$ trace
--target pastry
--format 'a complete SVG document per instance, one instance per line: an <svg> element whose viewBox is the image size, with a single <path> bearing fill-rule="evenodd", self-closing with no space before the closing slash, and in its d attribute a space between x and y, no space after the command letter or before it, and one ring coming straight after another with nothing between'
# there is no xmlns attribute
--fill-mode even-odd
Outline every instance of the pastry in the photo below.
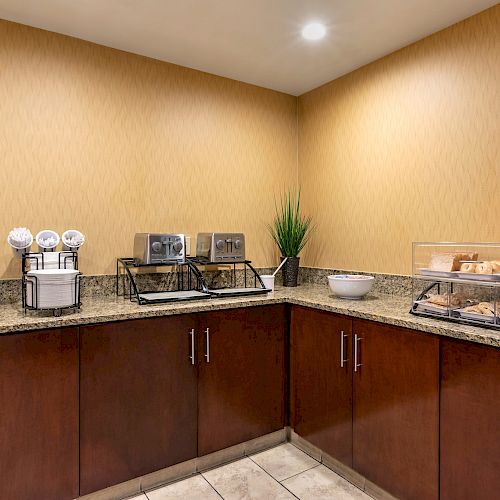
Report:
<svg viewBox="0 0 500 500"><path fill-rule="evenodd" d="M448 272L457 271L459 270L461 265L461 261L473 261L477 260L478 254L476 253L463 254L457 253L445 253L441 254L432 254L431 256L430 269L434 271Z"/></svg>
<svg viewBox="0 0 500 500"><path fill-rule="evenodd" d="M467 312L472 313L481 314L480 310L477 304L472 306L468 306L462 309L463 312Z"/></svg>
<svg viewBox="0 0 500 500"><path fill-rule="evenodd" d="M491 316L495 315L493 313L493 305L487 302L483 302L477 305L483 315Z"/></svg>
<svg viewBox="0 0 500 500"><path fill-rule="evenodd" d="M492 266L494 274L495 273L500 273L500 260L493 260L495 261L491 261Z"/></svg>
<svg viewBox="0 0 500 500"><path fill-rule="evenodd" d="M435 294L437 295L430 295L426 302L430 304L441 306L448 306L448 297L445 295L439 295Z"/></svg>
<svg viewBox="0 0 500 500"><path fill-rule="evenodd" d="M486 261L476 265L476 267L475 272L479 274L491 274L493 273L493 269L492 264L491 262Z"/></svg>
<svg viewBox="0 0 500 500"><path fill-rule="evenodd" d="M429 295L429 298L425 301L428 303L434 305L446 307L449 305L454 306L459 306L465 301L463 295L456 293L450 295L446 294L433 294Z"/></svg>
<svg viewBox="0 0 500 500"><path fill-rule="evenodd" d="M480 314L486 316L494 316L495 312L495 304L488 302L481 302L481 303L463 308L463 312L466 312ZM500 314L500 302L496 302L497 316Z"/></svg>
<svg viewBox="0 0 500 500"><path fill-rule="evenodd" d="M447 306L433 303L431 303L428 301L426 301L426 305L427 304L431 306L436 309L439 309L447 312L448 308Z"/></svg>
<svg viewBox="0 0 500 500"><path fill-rule="evenodd" d="M461 272L468 273L475 273L477 264L472 262L469 262L461 264L460 269Z"/></svg>

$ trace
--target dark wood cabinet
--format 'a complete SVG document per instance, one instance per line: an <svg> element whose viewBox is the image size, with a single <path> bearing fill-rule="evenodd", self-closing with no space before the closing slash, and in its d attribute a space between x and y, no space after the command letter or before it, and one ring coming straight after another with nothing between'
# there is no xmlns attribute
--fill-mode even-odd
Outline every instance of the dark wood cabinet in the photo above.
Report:
<svg viewBox="0 0 500 500"><path fill-rule="evenodd" d="M398 498L421 500L438 498L439 464L439 339L434 336L423 334L400 328L368 321L354 320L353 327L355 349L357 336L357 366L353 379L353 468L370 480Z"/></svg>
<svg viewBox="0 0 500 500"><path fill-rule="evenodd" d="M350 318L310 308L293 306L290 319L288 305L279 304L120 322L0 336L0 498L7 500L56 499L67 500L279 430L288 424L288 407L294 431L305 439L401 500L441 500L495 499L500 491L500 349L421 333L384 324Z"/></svg>
<svg viewBox="0 0 500 500"><path fill-rule="evenodd" d="M3 336L0 339L0 499L5 500L37 500L72 499L78 495L78 331L75 327Z"/></svg>
<svg viewBox="0 0 500 500"><path fill-rule="evenodd" d="M195 457L197 453L197 380L196 367L189 358L191 351L190 332L196 325L196 315L181 315L164 318L126 321L80 328L80 356L81 362L80 385L80 494L86 494Z"/></svg>
<svg viewBox="0 0 500 500"><path fill-rule="evenodd" d="M286 317L284 304L215 311L200 315L198 335L199 382L198 389L198 455L204 455L283 428L285 421L285 357Z"/></svg>
<svg viewBox="0 0 500 500"><path fill-rule="evenodd" d="M348 466L352 467L352 319L322 311L296 306L292 309L291 328L291 380L292 426L297 434Z"/></svg>
<svg viewBox="0 0 500 500"><path fill-rule="evenodd" d="M440 488L442 500L468 500L474 498L485 500L493 500L499 497L500 485L500 350L468 342L462 342L449 339L441 339L441 393L440 426L440 467L441 477Z"/></svg>

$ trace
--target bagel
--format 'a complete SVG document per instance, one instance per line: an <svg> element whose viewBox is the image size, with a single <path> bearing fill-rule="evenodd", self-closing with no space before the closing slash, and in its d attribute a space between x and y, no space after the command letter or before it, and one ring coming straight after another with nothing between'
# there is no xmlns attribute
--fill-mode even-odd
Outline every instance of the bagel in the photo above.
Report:
<svg viewBox="0 0 500 500"><path fill-rule="evenodd" d="M460 269L461 272L470 273L475 273L477 264L475 263L462 263Z"/></svg>
<svg viewBox="0 0 500 500"><path fill-rule="evenodd" d="M491 262L486 261L476 265L476 267L475 272L479 274L491 274L493 273L493 269L492 264Z"/></svg>
<svg viewBox="0 0 500 500"><path fill-rule="evenodd" d="M500 273L500 260L494 260L496 261L491 261L492 266L494 274L495 273Z"/></svg>
<svg viewBox="0 0 500 500"><path fill-rule="evenodd" d="M481 314L489 316L494 316L492 303L486 302L482 302L477 305L479 309Z"/></svg>

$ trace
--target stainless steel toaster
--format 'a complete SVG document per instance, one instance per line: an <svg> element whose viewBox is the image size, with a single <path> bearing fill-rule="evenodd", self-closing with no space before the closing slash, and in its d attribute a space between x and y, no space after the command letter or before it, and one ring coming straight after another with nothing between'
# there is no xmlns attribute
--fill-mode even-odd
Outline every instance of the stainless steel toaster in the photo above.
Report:
<svg viewBox="0 0 500 500"><path fill-rule="evenodd" d="M197 258L211 262L228 262L245 260L245 236L241 233L198 233L197 240L196 254Z"/></svg>
<svg viewBox="0 0 500 500"><path fill-rule="evenodd" d="M166 264L170 263L174 264L184 262L186 257L185 234L142 233L136 233L134 240L134 250L133 254L136 264Z"/></svg>

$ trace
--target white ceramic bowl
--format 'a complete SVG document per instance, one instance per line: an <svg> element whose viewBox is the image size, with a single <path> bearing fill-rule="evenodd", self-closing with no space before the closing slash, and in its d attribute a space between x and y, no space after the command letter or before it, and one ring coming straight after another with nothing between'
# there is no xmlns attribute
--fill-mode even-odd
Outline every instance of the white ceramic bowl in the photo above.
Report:
<svg viewBox="0 0 500 500"><path fill-rule="evenodd" d="M372 289L374 282L374 276L358 275L330 275L328 278L329 286L332 292L340 298L349 299L360 299Z"/></svg>

